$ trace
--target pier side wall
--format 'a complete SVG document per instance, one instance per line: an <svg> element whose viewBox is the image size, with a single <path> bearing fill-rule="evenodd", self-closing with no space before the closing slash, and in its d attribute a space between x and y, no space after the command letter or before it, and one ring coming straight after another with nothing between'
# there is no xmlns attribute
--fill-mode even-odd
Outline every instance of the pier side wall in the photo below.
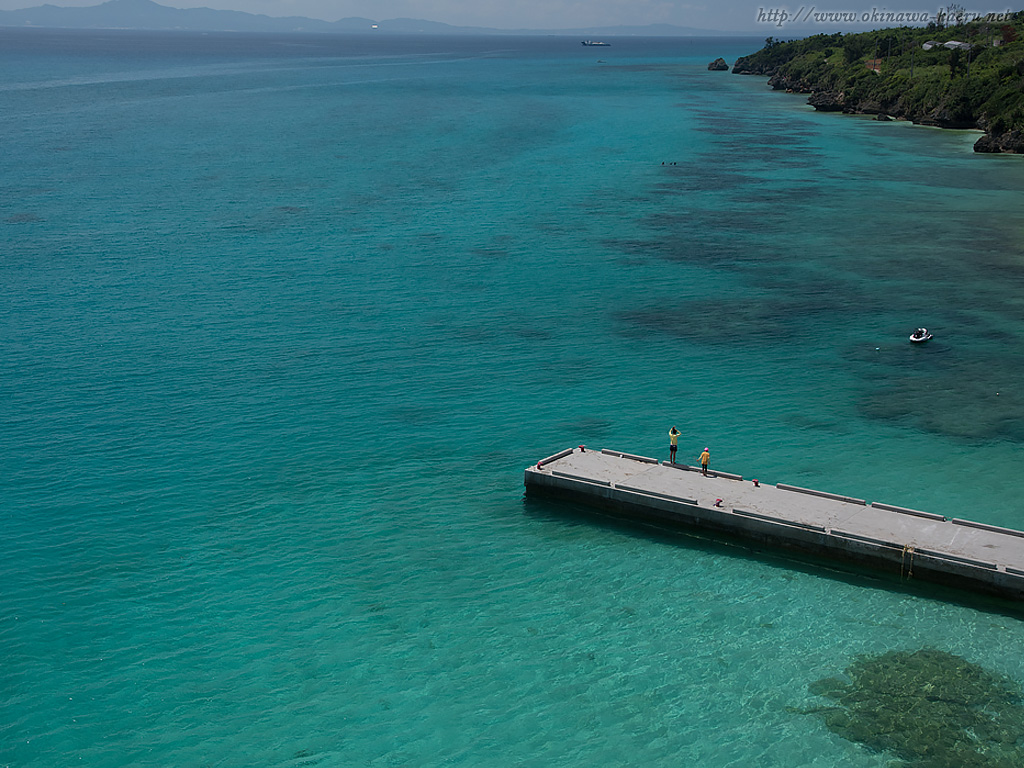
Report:
<svg viewBox="0 0 1024 768"><path fill-rule="evenodd" d="M560 475L530 467L524 477L528 494L585 504L615 517L652 523L675 528L700 530L760 547L771 548L822 558L880 572L896 579L911 577L917 580L1024 601L1024 577L1000 569L993 563L910 547L895 541L844 532L840 529L804 524L780 517L734 509L703 506L688 499L677 499L664 494L651 494L577 476Z"/></svg>

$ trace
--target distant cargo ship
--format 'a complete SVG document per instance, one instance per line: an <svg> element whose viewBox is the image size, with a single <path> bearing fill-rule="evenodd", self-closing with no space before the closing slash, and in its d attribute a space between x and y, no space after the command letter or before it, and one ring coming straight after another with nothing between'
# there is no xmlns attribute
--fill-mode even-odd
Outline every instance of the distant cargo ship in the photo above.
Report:
<svg viewBox="0 0 1024 768"><path fill-rule="evenodd" d="M610 44L605 42L587 40L581 42L581 45L586 46L610 46Z"/></svg>

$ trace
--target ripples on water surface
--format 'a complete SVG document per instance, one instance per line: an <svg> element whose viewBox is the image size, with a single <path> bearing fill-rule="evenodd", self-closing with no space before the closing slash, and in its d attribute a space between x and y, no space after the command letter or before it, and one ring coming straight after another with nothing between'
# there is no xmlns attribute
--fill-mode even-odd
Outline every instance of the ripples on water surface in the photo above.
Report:
<svg viewBox="0 0 1024 768"><path fill-rule="evenodd" d="M596 52L564 38L392 39L44 32L4 31L0 221L3 316L0 580L0 765L529 765L884 766L890 758L845 741L804 712L823 703L807 686L846 669L856 655L934 647L1022 681L1019 620L688 538L628 529L520 496L524 465L578 442L660 455L671 423L683 430L682 456L711 444L714 462L742 473L1021 528L1018 470L1024 427L1020 159L972 156L966 136L810 112L799 98L768 92L762 81L706 71L708 60L754 51L759 40L622 40ZM905 339L920 324L937 333L921 350Z"/></svg>

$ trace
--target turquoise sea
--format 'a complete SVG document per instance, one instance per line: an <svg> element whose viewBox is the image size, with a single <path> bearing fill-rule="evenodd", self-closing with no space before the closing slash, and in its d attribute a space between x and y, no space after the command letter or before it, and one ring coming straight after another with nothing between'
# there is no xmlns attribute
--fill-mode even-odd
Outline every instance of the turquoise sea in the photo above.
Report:
<svg viewBox="0 0 1024 768"><path fill-rule="evenodd" d="M805 711L821 703L808 685L841 674L857 655L936 647L1024 683L1022 618L680 535L619 525L563 505L522 499L523 467L570 445L608 447L665 458L668 427L678 425L683 462L710 445L713 468L1020 528L1024 446L1024 166L1020 158L973 155L973 135L812 112L802 97L771 92L762 79L706 71L707 61L756 51L760 39L618 39L598 50L561 37L386 38L0 31L0 766L647 766L874 767L899 764L833 733ZM923 349L906 342L919 324L937 334Z"/></svg>

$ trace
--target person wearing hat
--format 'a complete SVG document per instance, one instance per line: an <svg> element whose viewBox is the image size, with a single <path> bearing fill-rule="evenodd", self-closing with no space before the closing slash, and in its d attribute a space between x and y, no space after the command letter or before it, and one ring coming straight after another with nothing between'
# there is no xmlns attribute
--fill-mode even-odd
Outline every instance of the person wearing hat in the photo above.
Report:
<svg viewBox="0 0 1024 768"><path fill-rule="evenodd" d="M670 463L674 464L676 463L677 441L678 437L681 433L677 430L674 424L669 431L670 443Z"/></svg>
<svg viewBox="0 0 1024 768"><path fill-rule="evenodd" d="M708 465L710 456L708 447L705 447L704 451L700 455L699 459L701 466L703 475L707 477L708 471Z"/></svg>

